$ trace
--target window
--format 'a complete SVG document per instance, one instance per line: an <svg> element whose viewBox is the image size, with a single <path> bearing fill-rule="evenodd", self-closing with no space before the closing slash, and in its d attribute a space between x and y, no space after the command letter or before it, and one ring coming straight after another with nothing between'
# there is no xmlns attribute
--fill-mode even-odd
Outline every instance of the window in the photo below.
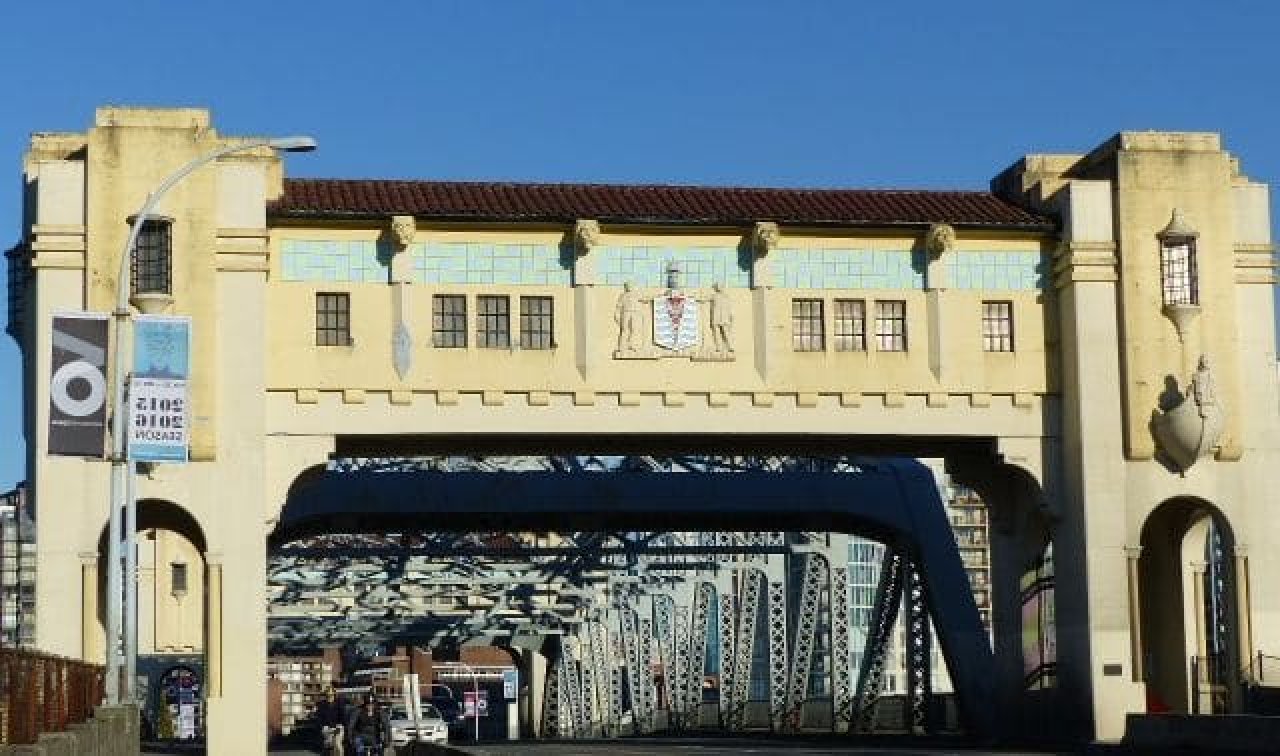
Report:
<svg viewBox="0 0 1280 756"><path fill-rule="evenodd" d="M907 339L905 309L905 302L900 300L876 301L875 327L876 343L878 351L907 351Z"/></svg>
<svg viewBox="0 0 1280 756"><path fill-rule="evenodd" d="M187 593L188 589L188 566L186 563L176 562L171 564L170 586L172 594L179 595Z"/></svg>
<svg viewBox="0 0 1280 756"><path fill-rule="evenodd" d="M477 346L481 348L510 349L510 325L509 298L505 296L482 295L477 298Z"/></svg>
<svg viewBox="0 0 1280 756"><path fill-rule="evenodd" d="M467 318L466 297L462 295L434 295L433 300L433 346L440 348L465 348L467 343Z"/></svg>
<svg viewBox="0 0 1280 756"><path fill-rule="evenodd" d="M983 347L985 352L1013 352L1013 324L1012 303L1008 301L983 301L982 325Z"/></svg>
<svg viewBox="0 0 1280 756"><path fill-rule="evenodd" d="M1164 305L1198 305L1198 277L1194 239L1186 237L1180 238L1169 238L1162 239L1161 248L1161 265L1163 300Z"/></svg>
<svg viewBox="0 0 1280 756"><path fill-rule="evenodd" d="M541 350L554 348L553 313L553 298L545 296L521 296L520 301L520 345L521 349Z"/></svg>
<svg viewBox="0 0 1280 756"><path fill-rule="evenodd" d="M866 351L866 345L865 303L861 300L846 300L838 299L834 301L835 309L835 322L834 345L836 351Z"/></svg>
<svg viewBox="0 0 1280 756"><path fill-rule="evenodd" d="M823 314L823 301L819 299L792 299L792 315L793 349L797 351L824 351L825 347L824 321Z"/></svg>
<svg viewBox="0 0 1280 756"><path fill-rule="evenodd" d="M349 293L328 293L322 292L316 294L316 346L347 346L352 344L350 328L350 308Z"/></svg>
<svg viewBox="0 0 1280 756"><path fill-rule="evenodd" d="M131 278L132 294L153 293L171 294L171 219L148 217L141 225L134 249L131 264Z"/></svg>

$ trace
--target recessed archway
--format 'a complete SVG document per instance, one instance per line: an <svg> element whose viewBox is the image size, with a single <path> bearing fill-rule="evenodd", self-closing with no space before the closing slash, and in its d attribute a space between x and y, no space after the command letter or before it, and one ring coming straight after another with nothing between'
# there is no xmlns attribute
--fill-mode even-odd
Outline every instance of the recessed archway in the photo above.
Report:
<svg viewBox="0 0 1280 756"><path fill-rule="evenodd" d="M1235 639L1237 610L1235 604L1233 566L1235 538L1229 523L1219 509L1200 498L1180 497L1164 501L1150 513L1142 529L1139 565L1143 678L1147 685L1148 710L1206 714L1228 712L1239 665Z"/></svg>

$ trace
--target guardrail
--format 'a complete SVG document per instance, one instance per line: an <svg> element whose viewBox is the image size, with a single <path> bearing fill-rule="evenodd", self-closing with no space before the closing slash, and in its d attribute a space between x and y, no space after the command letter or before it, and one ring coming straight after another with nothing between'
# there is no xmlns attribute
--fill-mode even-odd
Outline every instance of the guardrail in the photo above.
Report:
<svg viewBox="0 0 1280 756"><path fill-rule="evenodd" d="M1249 665L1245 668L1245 679L1250 680L1259 685L1271 687L1280 687L1280 657L1268 655L1258 651L1249 661Z"/></svg>
<svg viewBox="0 0 1280 756"><path fill-rule="evenodd" d="M87 721L103 700L104 670L100 665L24 650L0 649L0 744L35 744L41 734L67 731L69 725Z"/></svg>

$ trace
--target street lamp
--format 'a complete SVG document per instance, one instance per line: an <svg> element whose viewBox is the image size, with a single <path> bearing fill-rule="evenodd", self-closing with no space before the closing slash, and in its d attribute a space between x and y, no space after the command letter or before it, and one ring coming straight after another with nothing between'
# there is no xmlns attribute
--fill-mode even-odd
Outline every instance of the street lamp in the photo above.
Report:
<svg viewBox="0 0 1280 756"><path fill-rule="evenodd" d="M109 521L106 686L107 702L112 704L134 700L137 649L136 498L133 491L135 466L126 459L126 341L131 340L129 299L130 289L130 263L142 227L162 198L172 187L199 168L219 158L235 153L266 147L280 151L299 152L315 150L316 141L307 135L271 139L265 138L246 140L218 148L191 160L169 176L148 195L142 207L132 219L130 232L121 255L116 304L112 314L114 333L111 343L114 385L112 412L111 492ZM125 655L124 682L121 686L121 594L124 598L125 635L123 640ZM121 545L126 562L123 566L129 577L127 584L122 576Z"/></svg>

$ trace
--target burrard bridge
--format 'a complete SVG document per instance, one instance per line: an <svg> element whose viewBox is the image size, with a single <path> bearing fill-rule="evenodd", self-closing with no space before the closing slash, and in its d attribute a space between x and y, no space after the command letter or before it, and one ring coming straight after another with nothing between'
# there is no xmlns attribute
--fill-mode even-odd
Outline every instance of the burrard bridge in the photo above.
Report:
<svg viewBox="0 0 1280 756"><path fill-rule="evenodd" d="M776 732L962 729L979 737L1017 728L1070 741L1119 740L1134 721L1159 710L1190 718L1244 711L1267 673L1255 660L1280 653L1280 520L1271 512L1280 482L1280 382L1275 369L1274 266L1268 191L1214 133L1124 131L1085 152L1019 156L981 191L622 186L289 178L273 143L221 135L206 110L102 107L83 133L35 133L25 160L22 234L9 252L10 332L22 351L29 502L39 514L34 642L46 652L124 670L131 654L203 671L202 689L141 703L205 732L212 753L260 753L266 738L269 655L327 646L502 647L519 675L516 705L524 732L565 737L712 727ZM133 308L171 322L189 346L178 421L189 433L162 462L129 477L124 456L106 452L108 413L68 420L65 376L91 374L108 350L108 312L127 323ZM932 475L891 457L934 459L981 505L948 513ZM137 504L138 566L131 569L130 528L103 506L110 493ZM116 674L107 691L131 695L130 674ZM153 215L136 211L173 186ZM988 524L978 544L970 515Z"/></svg>

